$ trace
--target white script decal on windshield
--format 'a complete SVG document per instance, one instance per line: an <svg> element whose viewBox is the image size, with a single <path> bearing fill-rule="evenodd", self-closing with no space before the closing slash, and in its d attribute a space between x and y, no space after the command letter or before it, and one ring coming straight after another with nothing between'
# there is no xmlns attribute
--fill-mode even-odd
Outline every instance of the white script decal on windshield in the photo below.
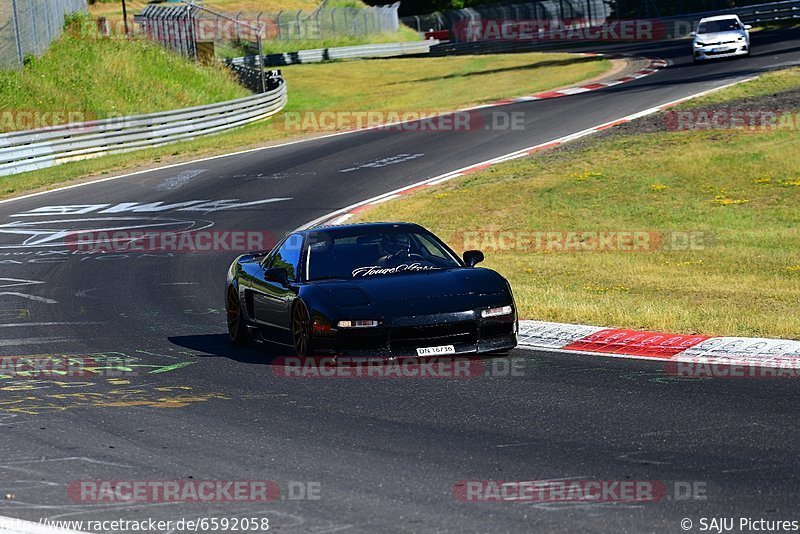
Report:
<svg viewBox="0 0 800 534"><path fill-rule="evenodd" d="M413 263L409 264L401 264L395 267L386 267L374 266L358 267L352 271L352 276L355 277L359 276L366 277L366 276L392 274L403 272L413 272L437 270L440 269L438 267L421 265L420 263Z"/></svg>

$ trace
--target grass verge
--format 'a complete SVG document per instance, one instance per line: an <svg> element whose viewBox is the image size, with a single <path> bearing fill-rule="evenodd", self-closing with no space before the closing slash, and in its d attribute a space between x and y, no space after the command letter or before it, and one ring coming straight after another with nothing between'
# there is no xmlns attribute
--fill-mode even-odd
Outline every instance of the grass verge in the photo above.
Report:
<svg viewBox="0 0 800 534"><path fill-rule="evenodd" d="M287 111L444 111L516 95L521 95L575 83L599 75L610 68L609 60L560 54L531 53L493 56L463 56L447 58L371 60L288 66L282 69L290 91ZM193 157L233 151L301 137L314 133L284 127L283 115L279 114L271 120L259 122L227 133L153 149L75 162L39 171L0 178L0 196L7 196L35 189L47 188L82 177L96 176L158 163L163 164ZM60 79L61 71L50 73L54 79ZM103 68L102 64L92 65L97 69ZM53 53L59 54L57 43Z"/></svg>
<svg viewBox="0 0 800 534"><path fill-rule="evenodd" d="M800 151L800 139L795 128L780 130L661 131L627 134L611 131L560 149L500 165L371 209L358 216L363 220L410 220L424 224L460 249L481 246L487 254L486 266L496 269L510 279L522 317L536 319L673 332L775 337L800 339L800 248L800 159L792 156ZM743 96L772 95L777 88L800 87L798 70L772 74L707 98L702 104L725 102ZM578 252L582 247L603 246L582 232L644 232L649 244L638 251L607 250Z"/></svg>
<svg viewBox="0 0 800 534"><path fill-rule="evenodd" d="M84 30L89 24L85 17L75 17L65 33L41 58L29 57L23 70L0 71L0 108L5 119L0 124L0 132L27 128L15 119L15 112L64 112L89 120L117 115L152 112L212 103L246 96L250 93L238 84L228 69L221 65L197 66L167 51L157 44L150 41L101 38Z"/></svg>

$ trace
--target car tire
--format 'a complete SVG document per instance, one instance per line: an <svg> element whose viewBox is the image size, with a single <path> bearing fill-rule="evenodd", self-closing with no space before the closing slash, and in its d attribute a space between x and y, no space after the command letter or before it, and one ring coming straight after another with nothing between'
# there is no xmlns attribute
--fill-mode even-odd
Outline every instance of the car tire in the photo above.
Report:
<svg viewBox="0 0 800 534"><path fill-rule="evenodd" d="M246 346L249 342L249 336L245 321L238 290L235 286L230 286L226 296L226 315L229 335L234 344L241 346Z"/></svg>
<svg viewBox="0 0 800 534"><path fill-rule="evenodd" d="M313 355L311 331L311 318L307 307L302 300L298 299L292 308L291 335L296 354L301 357Z"/></svg>

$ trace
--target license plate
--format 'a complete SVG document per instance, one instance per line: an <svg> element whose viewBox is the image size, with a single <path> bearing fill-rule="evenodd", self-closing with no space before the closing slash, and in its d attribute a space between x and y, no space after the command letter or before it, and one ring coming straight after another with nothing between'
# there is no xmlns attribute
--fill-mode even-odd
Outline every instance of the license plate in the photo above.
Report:
<svg viewBox="0 0 800 534"><path fill-rule="evenodd" d="M727 48L721 47L723 48L714 48L712 51L712 53L724 53L729 51L729 49Z"/></svg>
<svg viewBox="0 0 800 534"><path fill-rule="evenodd" d="M433 356L455 354L455 349L453 345L446 345L442 346L438 346L421 348L416 348L418 356Z"/></svg>

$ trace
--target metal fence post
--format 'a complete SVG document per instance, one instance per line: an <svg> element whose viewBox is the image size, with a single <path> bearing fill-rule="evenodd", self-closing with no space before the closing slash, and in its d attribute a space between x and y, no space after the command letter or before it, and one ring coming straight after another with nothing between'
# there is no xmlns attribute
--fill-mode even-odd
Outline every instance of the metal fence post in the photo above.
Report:
<svg viewBox="0 0 800 534"><path fill-rule="evenodd" d="M195 13L193 0L190 0L187 10L187 21L188 29L187 33L189 53L193 58L195 63L199 62L197 47L197 43L194 12Z"/></svg>
<svg viewBox="0 0 800 534"><path fill-rule="evenodd" d="M23 65L24 61L24 55L23 57L21 38L19 25L17 5L17 0L12 0L12 14L13 22L15 33L15 39L17 47L18 59L20 65Z"/></svg>
<svg viewBox="0 0 800 534"><path fill-rule="evenodd" d="M257 41L259 60L260 79L261 87L261 92L266 93L267 91L265 75L265 64L262 43L262 36L265 26L263 22L260 27L259 31L257 35Z"/></svg>
<svg viewBox="0 0 800 534"><path fill-rule="evenodd" d="M29 0L29 4L31 12L31 21L33 40L33 49L34 53L39 54L43 51L40 48L39 35L37 23L37 19L38 17L36 7L36 0Z"/></svg>

